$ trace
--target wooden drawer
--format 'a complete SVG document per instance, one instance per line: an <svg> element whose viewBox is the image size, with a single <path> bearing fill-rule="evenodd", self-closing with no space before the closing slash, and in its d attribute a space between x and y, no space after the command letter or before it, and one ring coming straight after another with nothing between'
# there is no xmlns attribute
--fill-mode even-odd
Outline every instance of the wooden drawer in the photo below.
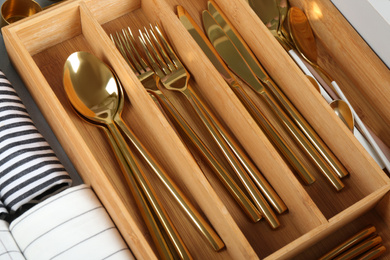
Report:
<svg viewBox="0 0 390 260"><path fill-rule="evenodd" d="M125 104L124 119L142 142L219 234L227 247L219 253L213 251L183 216L164 189L159 189L160 182L144 164L143 166L189 249L195 259L252 259L260 258L279 259L308 254L316 255L332 246L333 238L325 238L331 234L344 234L345 227L350 225L359 230L358 223L371 221L379 226L384 238L390 238L389 219L389 198L390 180L347 129L343 125L295 64L249 7L244 0L216 1L242 35L270 75L348 170L351 175L343 180L346 187L338 193L322 178L310 186L303 185L277 152L264 134L176 17L176 5L183 5L200 26L200 12L207 8L207 0L169 0L129 0L69 0L22 21L4 28L3 33L7 50L12 61L83 180L92 186L121 232L136 257L140 259L157 259L157 253L103 132L80 120L71 108L62 85L62 73L65 60L72 52L83 50L93 53L113 68L119 77L128 97ZM201 158L192 155L154 103L107 35L128 26L135 29L158 21L189 72L197 92L240 144L287 205L290 211L279 216L281 227L272 231L264 221L255 224L249 221ZM327 66L345 91L358 112L386 143L390 145L390 138L386 129L390 122L389 105L385 99L390 79L389 71L327 0L305 1L294 0L291 4L302 8L308 13L319 41L320 61ZM178 96L177 101L190 116L191 112ZM309 248L319 241L318 250Z"/></svg>

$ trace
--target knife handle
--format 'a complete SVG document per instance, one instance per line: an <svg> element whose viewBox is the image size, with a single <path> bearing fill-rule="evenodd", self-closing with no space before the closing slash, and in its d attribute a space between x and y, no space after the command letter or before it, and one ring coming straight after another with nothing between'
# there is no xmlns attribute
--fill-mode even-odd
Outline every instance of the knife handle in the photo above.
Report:
<svg viewBox="0 0 390 260"><path fill-rule="evenodd" d="M290 148L282 138L275 128L270 123L262 113L253 102L243 89L237 84L232 86L233 90L255 120L260 127L267 135L271 140L273 144L277 146L278 149L284 156L306 184L311 184L315 182L315 178L308 170L298 157L292 152Z"/></svg>
<svg viewBox="0 0 390 260"><path fill-rule="evenodd" d="M341 190L344 186L339 178L329 167L324 161L324 160L313 146L305 136L292 121L286 114L276 101L276 100L272 98L266 90L260 93L260 94L279 118L283 124L285 128L289 131L305 152L321 171L322 173L334 187L337 191ZM304 129L310 128L306 122L302 120L298 120L298 124Z"/></svg>
<svg viewBox="0 0 390 260"><path fill-rule="evenodd" d="M268 88L286 110L291 117L294 122L299 126L302 131L312 144L322 156L337 175L342 178L348 175L348 172L345 168L341 163L329 149L319 136L297 110L284 94L276 85L275 83L270 80L268 80L265 82Z"/></svg>

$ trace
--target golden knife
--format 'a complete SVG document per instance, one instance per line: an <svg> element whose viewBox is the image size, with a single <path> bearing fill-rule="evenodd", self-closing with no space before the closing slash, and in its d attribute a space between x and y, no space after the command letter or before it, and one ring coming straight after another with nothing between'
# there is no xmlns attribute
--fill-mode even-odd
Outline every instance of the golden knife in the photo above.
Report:
<svg viewBox="0 0 390 260"><path fill-rule="evenodd" d="M245 42L213 0L208 1L208 10L213 17L225 32L238 50L253 72L263 84L263 89L265 86L276 97L279 103L287 112L301 130L306 136L336 174L341 178L347 176L348 172L338 159L333 154L322 140L296 109L293 105L279 88L266 73L250 49ZM251 87L257 92L261 92L262 88L257 88L250 84Z"/></svg>
<svg viewBox="0 0 390 260"><path fill-rule="evenodd" d="M210 40L221 57L232 70L253 88L255 89L259 96L263 98L270 107L276 114L285 127L292 135L298 143L304 150L317 167L334 187L338 191L345 187L339 178L332 169L331 170L324 160L313 146L287 115L285 111L273 97L273 92L269 94L269 86L265 87L256 76L241 55L223 29L219 25L208 11L204 11L202 14L203 22ZM308 124L304 121L300 120L300 124ZM268 78L267 83L271 84L272 81ZM304 126L304 128L308 128L308 126ZM289 106L286 103L285 106Z"/></svg>
<svg viewBox="0 0 390 260"><path fill-rule="evenodd" d="M179 19L215 67L240 99L262 129L288 161L306 183L311 184L316 180L291 150L286 143L275 129L264 116L260 110L256 106L244 90L238 83L223 61L202 30L195 22L185 9L181 6L177 7Z"/></svg>
<svg viewBox="0 0 390 260"><path fill-rule="evenodd" d="M231 73L218 55L214 48L208 40L206 36L188 13L182 6L178 6L177 9L179 18L184 26L189 32L213 64L235 91L242 99L244 103L248 105L251 110L258 110L247 95L241 88L241 87L236 81ZM287 208L281 199L260 173L250 174L256 184L273 207L280 213L286 210ZM290 153L293 159L295 156L284 143L280 138L276 131L266 120L262 115L259 119L259 123L264 124L264 127L269 130L271 135L275 135L275 139L281 142L280 145L286 149L286 153ZM310 183L314 182L314 178L312 178L309 172L300 164L299 159L296 158L297 169L302 171L305 176L308 175L307 180ZM257 117L262 112L254 112ZM254 165L250 168L255 169Z"/></svg>

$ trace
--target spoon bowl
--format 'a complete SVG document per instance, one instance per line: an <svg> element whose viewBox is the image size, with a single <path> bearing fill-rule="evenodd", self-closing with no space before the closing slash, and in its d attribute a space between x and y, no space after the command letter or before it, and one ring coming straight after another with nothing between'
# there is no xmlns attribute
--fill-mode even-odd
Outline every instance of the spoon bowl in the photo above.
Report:
<svg viewBox="0 0 390 260"><path fill-rule="evenodd" d="M64 86L67 95L74 108L88 119L101 124L107 124L112 120L118 109L119 103L119 93L115 77L110 69L102 67L101 62L97 57L86 52L75 52L69 56L64 66Z"/></svg>
<svg viewBox="0 0 390 260"><path fill-rule="evenodd" d="M338 117L342 120L347 127L352 131L354 130L354 120L352 112L349 105L344 101L342 100L334 100L329 104Z"/></svg>
<svg viewBox="0 0 390 260"><path fill-rule="evenodd" d="M277 4L275 0L264 0L260 1L256 0L246 0L247 2L250 6L263 22L275 37L277 34L279 26L279 10Z"/></svg>
<svg viewBox="0 0 390 260"><path fill-rule="evenodd" d="M287 17L288 29L290 33L291 38L294 45L303 58L314 68L319 75L337 96L335 99L340 99L338 98L340 95L338 89L337 83L332 79L330 75L326 70L319 66L318 61L318 53L317 48L316 39L309 21L306 15L300 8L296 7L291 7L288 12Z"/></svg>
<svg viewBox="0 0 390 260"><path fill-rule="evenodd" d="M312 65L317 65L317 57L318 59L316 44L316 40L313 32L307 17L305 13L299 8L295 7L291 7L288 12L287 23L288 21L288 27L292 41L293 41L297 49L308 62Z"/></svg>

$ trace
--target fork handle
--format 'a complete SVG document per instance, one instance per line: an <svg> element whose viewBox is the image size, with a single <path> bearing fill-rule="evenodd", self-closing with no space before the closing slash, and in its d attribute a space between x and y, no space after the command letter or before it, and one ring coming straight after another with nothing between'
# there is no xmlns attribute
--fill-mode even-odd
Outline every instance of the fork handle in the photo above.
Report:
<svg viewBox="0 0 390 260"><path fill-rule="evenodd" d="M287 207L279 196L274 190L268 182L263 176L257 169L250 159L245 155L245 153L239 146L226 132L211 113L207 111L206 107L203 105L201 100L195 94L194 98L198 105L203 108L208 117L212 119L215 127L220 134L233 152L245 169L249 174L252 179L274 208L279 214L284 213L287 209Z"/></svg>
<svg viewBox="0 0 390 260"><path fill-rule="evenodd" d="M259 191L238 160L232 152L219 132L216 127L216 122L207 114L211 114L204 110L201 104L196 102L196 98L189 84L188 87L184 90L182 92L187 98L203 122L223 153L223 154L230 164L235 171L238 177L250 195L253 200L255 204L272 228L276 228L281 225L274 213L265 199Z"/></svg>
<svg viewBox="0 0 390 260"><path fill-rule="evenodd" d="M139 141L132 131L128 128L118 114L117 114L114 119L115 122L119 127L126 135L130 141L141 155L156 174L172 195L174 197L193 223L198 228L201 233L210 243L214 250L218 251L225 247L223 242L216 233L213 229L199 213L180 190L177 186L165 172L162 168L154 159Z"/></svg>
<svg viewBox="0 0 390 260"><path fill-rule="evenodd" d="M130 187L132 192L136 199L137 204L140 209L143 216L146 221L147 225L151 232L154 239L158 246L158 249L162 257L166 259L173 259L172 255L161 231L155 220L155 218L150 210L145 198L148 200L151 207L155 213L178 254L180 255L181 259L192 259L191 255L161 204L154 191L144 174L140 169L133 157L133 156L125 141L114 123L107 124L108 129L106 133L117 158L120 162L122 168L126 174L125 176L126 180Z"/></svg>
<svg viewBox="0 0 390 260"><path fill-rule="evenodd" d="M189 138L198 149L204 156L212 167L217 176L228 190L249 218L254 222L258 222L262 217L257 209L252 202L232 178L214 156L199 137L188 124L185 120L167 98L161 93L157 93L153 92L153 96L157 99L156 101L169 113L176 123Z"/></svg>

